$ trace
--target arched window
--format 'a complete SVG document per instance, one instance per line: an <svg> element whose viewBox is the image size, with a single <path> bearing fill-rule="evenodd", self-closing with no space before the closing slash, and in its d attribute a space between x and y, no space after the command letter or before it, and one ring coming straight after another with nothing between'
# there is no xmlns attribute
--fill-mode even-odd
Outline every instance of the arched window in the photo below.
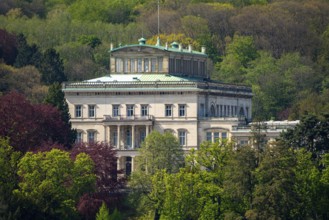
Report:
<svg viewBox="0 0 329 220"><path fill-rule="evenodd" d="M210 112L210 117L215 117L216 116L216 112L215 107L214 105L211 105Z"/></svg>

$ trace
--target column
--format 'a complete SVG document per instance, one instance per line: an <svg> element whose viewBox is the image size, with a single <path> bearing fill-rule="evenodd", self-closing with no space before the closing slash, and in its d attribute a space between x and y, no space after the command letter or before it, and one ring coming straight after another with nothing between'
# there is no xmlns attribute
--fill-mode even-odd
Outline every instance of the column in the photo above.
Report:
<svg viewBox="0 0 329 220"><path fill-rule="evenodd" d="M121 134L120 133L121 128L119 124L117 127L117 149L120 149L120 145L121 139L120 141L121 137L120 139Z"/></svg>
<svg viewBox="0 0 329 220"><path fill-rule="evenodd" d="M131 157L131 171L134 172L134 157Z"/></svg>
<svg viewBox="0 0 329 220"><path fill-rule="evenodd" d="M148 136L149 132L149 127L150 126L146 125L146 138Z"/></svg>
<svg viewBox="0 0 329 220"><path fill-rule="evenodd" d="M121 166L120 161L121 163L121 159L119 156L117 159L117 170L121 170Z"/></svg>
<svg viewBox="0 0 329 220"><path fill-rule="evenodd" d="M108 142L110 146L111 144L111 128L112 127L108 126L107 138L107 142Z"/></svg>
<svg viewBox="0 0 329 220"><path fill-rule="evenodd" d="M104 125L104 142L106 143L108 139L107 138L107 126Z"/></svg>
<svg viewBox="0 0 329 220"><path fill-rule="evenodd" d="M132 131L132 138L131 143L132 141L131 145L132 144L131 148L132 146L132 149L134 149L135 141L135 125L132 125L132 129L131 127Z"/></svg>

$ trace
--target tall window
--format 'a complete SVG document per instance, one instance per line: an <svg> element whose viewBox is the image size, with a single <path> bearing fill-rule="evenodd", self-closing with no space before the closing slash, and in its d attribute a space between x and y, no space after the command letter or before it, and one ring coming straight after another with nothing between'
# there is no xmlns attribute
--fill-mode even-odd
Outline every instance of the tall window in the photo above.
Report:
<svg viewBox="0 0 329 220"><path fill-rule="evenodd" d="M222 137L223 141L225 139L227 139L227 132L222 132Z"/></svg>
<svg viewBox="0 0 329 220"><path fill-rule="evenodd" d="M112 116L115 117L120 115L119 112L120 114L119 109L119 105L113 105L112 112Z"/></svg>
<svg viewBox="0 0 329 220"><path fill-rule="evenodd" d="M127 105L127 116L133 116L134 114L134 105Z"/></svg>
<svg viewBox="0 0 329 220"><path fill-rule="evenodd" d="M95 140L95 138L96 134L95 136L95 131L88 131L88 143L95 143L96 138Z"/></svg>
<svg viewBox="0 0 329 220"><path fill-rule="evenodd" d="M142 58L138 58L137 61L137 72L142 72Z"/></svg>
<svg viewBox="0 0 329 220"><path fill-rule="evenodd" d="M123 60L121 58L117 58L116 61L116 72L123 72Z"/></svg>
<svg viewBox="0 0 329 220"><path fill-rule="evenodd" d="M82 117L82 106L80 105L76 105L75 108L75 117L79 118Z"/></svg>
<svg viewBox="0 0 329 220"><path fill-rule="evenodd" d="M218 141L220 137L219 134L219 132L214 132L214 142Z"/></svg>
<svg viewBox="0 0 329 220"><path fill-rule="evenodd" d="M158 59L158 72L162 72L163 70L163 59L164 58L160 57Z"/></svg>
<svg viewBox="0 0 329 220"><path fill-rule="evenodd" d="M132 136L131 131L132 130L128 129L126 131L126 146L131 147L132 146L132 142L131 144L132 140Z"/></svg>
<svg viewBox="0 0 329 220"><path fill-rule="evenodd" d="M206 135L206 140L211 142L212 140L212 132L207 132Z"/></svg>
<svg viewBox="0 0 329 220"><path fill-rule="evenodd" d="M185 130L181 130L178 132L179 138L179 142L181 146L185 146L186 144L186 131Z"/></svg>
<svg viewBox="0 0 329 220"><path fill-rule="evenodd" d="M112 136L113 134L112 138L113 136L112 142L113 146L117 146L118 148L117 143L118 145L118 135L117 131L113 131Z"/></svg>
<svg viewBox="0 0 329 220"><path fill-rule="evenodd" d="M200 105L200 116L203 117L205 116L205 106L202 102Z"/></svg>
<svg viewBox="0 0 329 220"><path fill-rule="evenodd" d="M131 72L136 72L135 69L135 59L131 59L130 62L130 68Z"/></svg>
<svg viewBox="0 0 329 220"><path fill-rule="evenodd" d="M124 59L124 72L129 72L128 66L129 60L128 59Z"/></svg>
<svg viewBox="0 0 329 220"><path fill-rule="evenodd" d="M151 72L156 72L156 60L157 62L156 58L151 58Z"/></svg>
<svg viewBox="0 0 329 220"><path fill-rule="evenodd" d="M171 117L172 115L172 105L170 104L166 104L165 107L165 116L167 117Z"/></svg>
<svg viewBox="0 0 329 220"><path fill-rule="evenodd" d="M81 131L78 131L77 134L76 139L76 143L82 143L83 141L83 135Z"/></svg>
<svg viewBox="0 0 329 220"><path fill-rule="evenodd" d="M148 114L148 105L141 105L141 116L147 116Z"/></svg>
<svg viewBox="0 0 329 220"><path fill-rule="evenodd" d="M146 136L146 132L145 131L141 131L140 134L140 143L142 143L144 141Z"/></svg>
<svg viewBox="0 0 329 220"><path fill-rule="evenodd" d="M88 108L88 117L95 117L95 105L89 105Z"/></svg>
<svg viewBox="0 0 329 220"><path fill-rule="evenodd" d="M144 60L144 72L149 72L149 60L150 59L146 58Z"/></svg>
<svg viewBox="0 0 329 220"><path fill-rule="evenodd" d="M186 105L182 104L180 104L179 107L179 116L182 117L186 115Z"/></svg>

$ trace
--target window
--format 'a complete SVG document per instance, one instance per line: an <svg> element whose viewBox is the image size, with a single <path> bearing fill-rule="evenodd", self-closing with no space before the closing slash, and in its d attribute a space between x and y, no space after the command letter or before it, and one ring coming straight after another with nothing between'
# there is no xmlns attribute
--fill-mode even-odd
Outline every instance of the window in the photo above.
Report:
<svg viewBox="0 0 329 220"><path fill-rule="evenodd" d="M156 58L151 58L151 72L156 72Z"/></svg>
<svg viewBox="0 0 329 220"><path fill-rule="evenodd" d="M137 72L142 72L142 58L138 58L137 63Z"/></svg>
<svg viewBox="0 0 329 220"><path fill-rule="evenodd" d="M88 108L88 117L95 117L95 105L89 105Z"/></svg>
<svg viewBox="0 0 329 220"><path fill-rule="evenodd" d="M112 114L113 117L119 116L120 114L119 109L119 105L113 105Z"/></svg>
<svg viewBox="0 0 329 220"><path fill-rule="evenodd" d="M186 131L185 130L181 130L178 132L179 136L179 142L181 146L185 146L186 144Z"/></svg>
<svg viewBox="0 0 329 220"><path fill-rule="evenodd" d="M82 143L83 141L83 134L80 130L79 132L78 130L76 138L76 143Z"/></svg>
<svg viewBox="0 0 329 220"><path fill-rule="evenodd" d="M207 132L206 135L206 140L211 142L212 140L212 132Z"/></svg>
<svg viewBox="0 0 329 220"><path fill-rule="evenodd" d="M172 116L172 105L171 104L167 104L166 106L165 104L165 116L168 117Z"/></svg>
<svg viewBox="0 0 329 220"><path fill-rule="evenodd" d="M132 142L131 144L132 140L132 136L131 131L132 130L128 129L126 131L126 145L127 147L131 147L132 146Z"/></svg>
<svg viewBox="0 0 329 220"><path fill-rule="evenodd" d="M124 72L129 72L128 66L129 60L128 59L124 59Z"/></svg>
<svg viewBox="0 0 329 220"><path fill-rule="evenodd" d="M116 61L116 72L122 72L123 70L123 60L121 58L117 58Z"/></svg>
<svg viewBox="0 0 329 220"><path fill-rule="evenodd" d="M133 116L134 114L134 105L127 105L127 116Z"/></svg>
<svg viewBox="0 0 329 220"><path fill-rule="evenodd" d="M158 72L162 72L163 70L163 59L164 58L160 57L158 59Z"/></svg>
<svg viewBox="0 0 329 220"><path fill-rule="evenodd" d="M95 131L88 131L88 143L94 143L95 141Z"/></svg>
<svg viewBox="0 0 329 220"><path fill-rule="evenodd" d="M149 72L149 60L150 59L146 58L144 60L144 72Z"/></svg>
<svg viewBox="0 0 329 220"><path fill-rule="evenodd" d="M147 116L148 114L148 105L141 105L141 116Z"/></svg>
<svg viewBox="0 0 329 220"><path fill-rule="evenodd" d="M144 141L146 136L146 132L145 131L141 131L140 134L140 143L142 143Z"/></svg>
<svg viewBox="0 0 329 220"><path fill-rule="evenodd" d="M223 105L220 105L220 117L223 117Z"/></svg>
<svg viewBox="0 0 329 220"><path fill-rule="evenodd" d="M115 146L117 146L118 139L118 135L117 131L113 131L113 135L112 144Z"/></svg>
<svg viewBox="0 0 329 220"><path fill-rule="evenodd" d="M180 105L179 106L179 116L181 117L185 116L186 112L185 108L186 110L186 105L182 104Z"/></svg>
<svg viewBox="0 0 329 220"><path fill-rule="evenodd" d="M200 116L203 117L205 116L205 106L202 102L202 104L200 104Z"/></svg>
<svg viewBox="0 0 329 220"><path fill-rule="evenodd" d="M215 132L213 133L214 135L214 142L218 141L219 137L220 139L219 132Z"/></svg>
<svg viewBox="0 0 329 220"><path fill-rule="evenodd" d="M131 59L130 62L130 68L131 72L135 72L135 59Z"/></svg>
<svg viewBox="0 0 329 220"><path fill-rule="evenodd" d="M80 105L76 105L75 108L75 117L79 118L82 117L82 106Z"/></svg>
<svg viewBox="0 0 329 220"><path fill-rule="evenodd" d="M222 132L222 137L223 141L225 139L227 139L227 133L226 132Z"/></svg>

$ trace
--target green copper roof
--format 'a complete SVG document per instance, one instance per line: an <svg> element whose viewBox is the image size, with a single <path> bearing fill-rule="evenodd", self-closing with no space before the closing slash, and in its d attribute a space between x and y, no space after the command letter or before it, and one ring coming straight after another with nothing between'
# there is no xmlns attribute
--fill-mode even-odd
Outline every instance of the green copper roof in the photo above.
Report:
<svg viewBox="0 0 329 220"><path fill-rule="evenodd" d="M144 73L142 74L114 74L108 75L101 77L84 81L85 82L136 82L160 82L158 81L165 82L187 82L191 81L195 82L196 81L200 81L200 79L191 78L187 77L183 77L166 74L148 74Z"/></svg>
<svg viewBox="0 0 329 220"><path fill-rule="evenodd" d="M109 50L109 52L113 52L118 51L125 48L138 47L147 47L156 49L164 51L174 52L176 53L195 54L201 56L207 57L207 54L206 54L202 52L188 49L177 47L178 43L174 42L172 47L165 45L167 46L150 45L141 43L139 44L135 44L120 46L111 50Z"/></svg>

